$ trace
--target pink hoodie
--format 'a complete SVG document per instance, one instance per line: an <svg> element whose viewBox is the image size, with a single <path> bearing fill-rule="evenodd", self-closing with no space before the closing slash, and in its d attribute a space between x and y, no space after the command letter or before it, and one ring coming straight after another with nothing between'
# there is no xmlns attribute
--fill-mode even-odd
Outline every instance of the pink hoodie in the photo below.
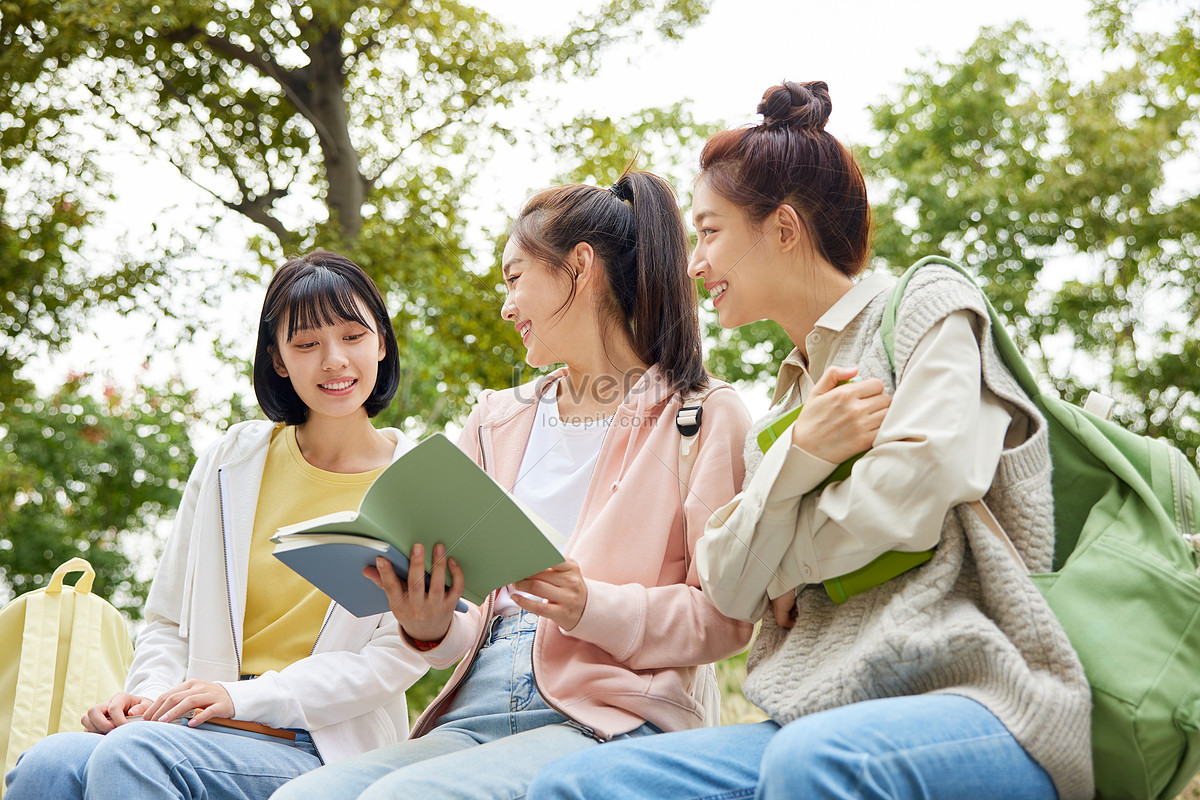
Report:
<svg viewBox="0 0 1200 800"><path fill-rule="evenodd" d="M580 623L568 633L545 618L538 621L533 654L533 673L538 690L550 705L603 739L633 730L647 721L668 732L701 726L700 708L689 692L698 666L728 657L747 647L753 625L725 617L702 594L692 554L711 513L734 497L744 478L742 448L751 420L734 390L716 390L706 399L686 508L686 529L680 514L678 480L680 437L674 420L681 401L658 368L652 367L633 388L615 416L601 449L576 528L565 554L578 562L588 585L588 600ZM500 392L485 391L468 420L459 443L506 491L512 489L534 422L537 398L567 371L563 368L528 385ZM443 642L423 654L434 668L445 668L462 659L445 688L414 725L412 737L427 733L453 696L483 642L495 595L480 608L457 614Z"/></svg>

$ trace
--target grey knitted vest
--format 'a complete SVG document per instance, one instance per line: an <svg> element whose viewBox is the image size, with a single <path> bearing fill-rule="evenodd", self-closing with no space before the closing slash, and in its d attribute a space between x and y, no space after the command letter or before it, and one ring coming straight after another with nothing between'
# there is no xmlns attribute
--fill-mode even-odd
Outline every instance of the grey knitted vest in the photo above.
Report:
<svg viewBox="0 0 1200 800"><path fill-rule="evenodd" d="M749 655L745 695L777 721L784 724L804 715L868 699L934 693L958 694L978 701L996 715L1028 753L1049 773L1062 800L1093 797L1090 739L1090 691L1078 659L1050 608L1013 558L965 505L948 512L934 558L925 565L836 606L818 584L797 592L798 623L790 630L779 627L768 612ZM1027 439L1003 452L992 486L984 499L1032 571L1050 569L1054 536L1047 429L1042 417L1015 383L992 344L989 319L977 289L951 269L933 266L918 271L907 287L897 318L895 341L896 375L892 375L878 329L889 292L883 292L847 327L844 342L830 363L858 367L861 376L880 378L891 393L918 342L940 319L965 308L978 314L984 381L1015 416L1028 419ZM755 437L765 426L800 401L795 390L785 404L754 426L746 445L747 482L763 458Z"/></svg>

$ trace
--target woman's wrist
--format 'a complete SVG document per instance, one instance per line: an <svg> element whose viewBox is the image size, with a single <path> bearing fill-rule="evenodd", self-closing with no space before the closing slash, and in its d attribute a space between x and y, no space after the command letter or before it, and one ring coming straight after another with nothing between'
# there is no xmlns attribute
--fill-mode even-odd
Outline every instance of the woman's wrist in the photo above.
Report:
<svg viewBox="0 0 1200 800"><path fill-rule="evenodd" d="M420 651L428 651L433 649L440 645L444 640L448 630L444 631L441 635L427 637L414 635L401 626L401 632L402 636L407 643L414 648Z"/></svg>
<svg viewBox="0 0 1200 800"><path fill-rule="evenodd" d="M428 651L434 649L442 643L440 641L434 642L414 639L410 637L407 637L410 644L416 649L420 651Z"/></svg>

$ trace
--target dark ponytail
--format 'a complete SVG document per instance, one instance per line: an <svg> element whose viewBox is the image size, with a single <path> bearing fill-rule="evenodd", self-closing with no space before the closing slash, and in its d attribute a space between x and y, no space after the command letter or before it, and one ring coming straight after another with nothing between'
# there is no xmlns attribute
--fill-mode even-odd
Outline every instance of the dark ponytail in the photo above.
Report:
<svg viewBox="0 0 1200 800"><path fill-rule="evenodd" d="M528 254L565 274L571 271L565 259L578 242L588 242L603 266L610 291L602 301L602 315L623 327L641 361L660 367L675 390L697 389L707 380L702 358L695 285L686 273L688 258L688 239L673 190L666 181L648 172L626 171L610 189L581 185L565 185L544 190L529 201L513 225L512 235ZM574 300L574 285L563 308Z"/></svg>
<svg viewBox="0 0 1200 800"><path fill-rule="evenodd" d="M740 207L752 223L760 223L783 203L792 207L804 224L816 250L843 274L853 277L865 267L869 255L871 232L871 215L864 178L850 151L824 129L833 108L827 84L822 81L802 83L786 81L766 90L756 110L765 118L759 126L719 132L708 139L701 156L701 177L714 191Z"/></svg>

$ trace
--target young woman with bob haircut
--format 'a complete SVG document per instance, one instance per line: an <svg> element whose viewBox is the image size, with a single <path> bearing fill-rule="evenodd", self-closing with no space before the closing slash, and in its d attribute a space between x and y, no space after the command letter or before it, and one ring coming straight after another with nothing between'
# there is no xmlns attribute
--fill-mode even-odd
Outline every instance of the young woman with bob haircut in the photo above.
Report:
<svg viewBox="0 0 1200 800"><path fill-rule="evenodd" d="M988 316L977 288L949 268L922 268L905 290L895 325L895 369L890 368L879 325L895 280L882 270L858 279L869 258L870 212L863 178L849 151L824 129L832 107L826 83L787 83L769 88L758 108L762 124L715 134L704 147L692 208L698 239L688 273L703 281L725 328L766 318L779 322L796 346L780 368L775 408L753 427L745 448L748 478L742 493L711 518L697 554L705 592L725 614L763 623L749 656L745 695L769 715L769 721L654 737L564 758L548 767L532 785L529 798L866 798L1079 799L1092 797L1089 688L1068 639L1027 573L966 503L984 499L1031 570L1050 567L1054 535L1046 423L1001 362L991 339ZM821 585L895 552L931 551L931 560L836 604ZM802 404L804 408L764 454L757 434ZM864 451L847 478L822 486L837 465Z"/></svg>
<svg viewBox="0 0 1200 800"><path fill-rule="evenodd" d="M145 620L124 692L90 709L82 720L86 731L51 735L25 753L7 778L7 798L86 798L92 800L143 798L267 798L282 783L304 772L403 739L408 729L404 690L426 671L425 662L401 644L397 622L389 613L357 619L273 557L270 538L279 527L356 506L376 475L413 444L396 429L376 429L369 420L388 405L398 386L397 344L382 297L366 273L344 256L319 250L287 262L272 275L261 311L253 385L267 419L237 423L199 458L189 480L145 607ZM213 717L261 723L284 733L241 735L230 728L195 728Z"/></svg>
<svg viewBox="0 0 1200 800"><path fill-rule="evenodd" d="M691 445L692 466L686 501L680 500L681 433L675 422L684 397L705 387L694 283L686 274L687 238L673 192L664 181L646 172L626 172L611 189L574 185L550 188L531 198L514 223L501 263L508 292L499 313L516 326L532 366L566 365L528 384L501 392L484 391L464 428L460 444L498 483L569 537L563 563L498 591L466 614L453 611L463 587L463 572L441 544L435 548L431 591L416 577L401 585L384 561L374 576L387 591L408 649L439 669L460 662L444 690L418 720L409 741L310 773L282 788L275 798L521 797L537 769L557 757L605 742L701 726L702 708L693 691L701 667L745 648L752 626L723 616L703 595L692 554L709 514L732 499L743 477L741 447L750 419L733 390L716 389L703 402L702 426ZM443 590L446 566L453 583Z"/></svg>

